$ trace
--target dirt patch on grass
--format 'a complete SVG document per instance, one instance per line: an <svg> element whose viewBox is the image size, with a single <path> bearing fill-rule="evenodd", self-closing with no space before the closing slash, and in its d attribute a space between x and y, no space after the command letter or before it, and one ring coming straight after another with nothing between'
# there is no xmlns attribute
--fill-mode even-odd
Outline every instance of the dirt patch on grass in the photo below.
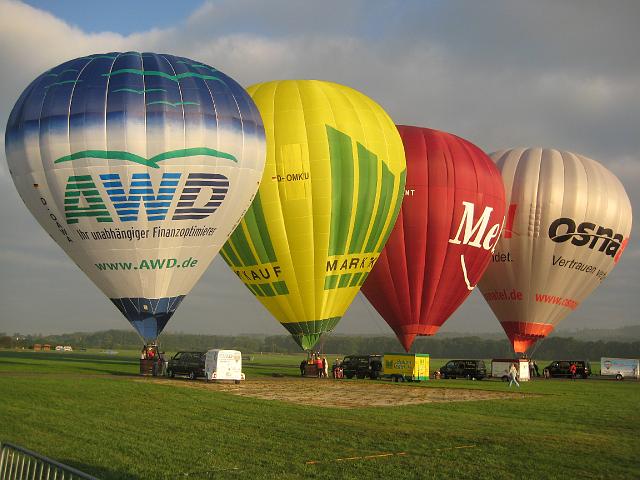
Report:
<svg viewBox="0 0 640 480"><path fill-rule="evenodd" d="M379 407L418 404L438 402L450 402L522 398L526 396L519 393L489 391L453 388L431 388L420 385L397 384L365 381L344 381L328 379L298 378L267 378L246 381L239 385L227 383L207 383L203 381L196 381L160 379L147 379L143 380L175 386L225 392L235 395L270 400L274 400L307 405L340 408Z"/></svg>

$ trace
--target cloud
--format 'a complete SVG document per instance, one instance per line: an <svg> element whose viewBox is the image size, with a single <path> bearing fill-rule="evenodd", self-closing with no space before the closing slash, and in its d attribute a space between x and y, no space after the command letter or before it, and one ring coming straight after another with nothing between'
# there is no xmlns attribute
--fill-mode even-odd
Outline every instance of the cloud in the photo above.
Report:
<svg viewBox="0 0 640 480"><path fill-rule="evenodd" d="M0 0L0 61L3 66L0 93L1 129L20 91L39 73L68 59L92 53L131 50L170 52L213 65L245 85L280 78L322 78L354 87L378 101L398 123L420 125L450 131L469 139L487 151L518 146L544 146L575 151L600 161L622 179L634 207L640 207L640 136L636 135L640 116L640 63L638 59L640 3L634 0L616 2L615 6L594 0L557 2L550 0L536 2L504 0L482 2L364 1L292 2L288 1L226 0L205 3L185 20L168 28L147 30L128 35L109 32L90 34L41 10L13 0ZM79 320L94 329L103 324L103 318L115 318L114 308L73 268L60 271L48 262L40 262L40 271L24 267L44 258L67 261L19 202L2 158L0 162L0 221L14 227L0 233L1 262L9 256L14 260L3 263L2 300L7 305L0 330L9 330L8 317L34 316L45 306L55 320L34 330L74 329L69 322ZM187 331L283 331L218 260L178 311L174 328ZM598 326L605 317L613 325L637 323L638 300L635 286L640 281L639 230L636 224L630 246L612 276L563 324L572 327ZM497 322L476 293L448 322L444 329L497 331ZM389 328L357 298L337 331L381 333ZM51 277L86 296L76 307L49 297L43 280ZM11 284L38 290L27 303ZM97 312L91 320L81 313L89 306ZM27 329L22 323L10 323L16 328Z"/></svg>

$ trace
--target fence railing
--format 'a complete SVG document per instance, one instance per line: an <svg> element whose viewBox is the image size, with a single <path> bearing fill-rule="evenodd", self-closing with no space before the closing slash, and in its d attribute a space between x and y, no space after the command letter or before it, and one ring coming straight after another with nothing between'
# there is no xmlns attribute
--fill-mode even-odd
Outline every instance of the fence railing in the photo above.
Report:
<svg viewBox="0 0 640 480"><path fill-rule="evenodd" d="M34 480L98 480L97 478L82 472L74 468L55 461L37 453L29 450L20 446L9 443L2 443L0 446L0 480L21 480L25 479Z"/></svg>

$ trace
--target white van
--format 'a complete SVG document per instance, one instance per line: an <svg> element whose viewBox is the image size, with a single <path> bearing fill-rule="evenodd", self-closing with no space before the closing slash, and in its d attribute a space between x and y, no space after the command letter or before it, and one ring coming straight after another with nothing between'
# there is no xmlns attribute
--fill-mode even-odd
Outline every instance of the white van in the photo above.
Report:
<svg viewBox="0 0 640 480"><path fill-rule="evenodd" d="M601 357L601 376L615 376L616 380L621 380L625 378L631 378L640 379L640 360L636 359L613 358L607 357Z"/></svg>
<svg viewBox="0 0 640 480"><path fill-rule="evenodd" d="M205 362L205 375L206 381L229 380L233 380L237 385L241 380L245 380L245 376L242 372L242 356L240 351L234 350L213 349L206 351Z"/></svg>
<svg viewBox="0 0 640 480"><path fill-rule="evenodd" d="M491 377L496 378L500 378L504 381L509 381L509 371L512 364L516 364L518 375L517 377L518 381L530 381L529 361L528 359L521 358L517 359L491 359Z"/></svg>

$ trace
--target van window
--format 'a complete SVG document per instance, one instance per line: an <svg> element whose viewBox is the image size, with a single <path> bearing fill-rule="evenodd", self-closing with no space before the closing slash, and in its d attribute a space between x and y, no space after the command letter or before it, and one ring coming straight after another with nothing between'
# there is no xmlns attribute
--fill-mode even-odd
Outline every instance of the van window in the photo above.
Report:
<svg viewBox="0 0 640 480"><path fill-rule="evenodd" d="M451 361L446 364L447 369L448 368L453 368L455 366L455 362Z"/></svg>

